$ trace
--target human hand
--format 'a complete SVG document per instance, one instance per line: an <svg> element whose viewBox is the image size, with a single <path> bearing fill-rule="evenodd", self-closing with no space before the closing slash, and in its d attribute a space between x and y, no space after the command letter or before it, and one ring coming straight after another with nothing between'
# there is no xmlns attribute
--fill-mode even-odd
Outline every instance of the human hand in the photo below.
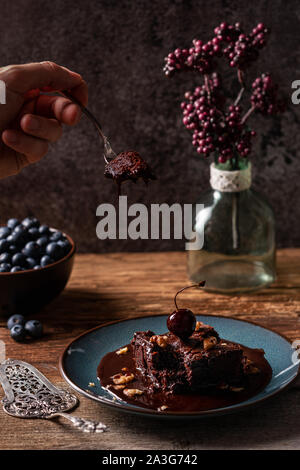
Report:
<svg viewBox="0 0 300 470"><path fill-rule="evenodd" d="M69 100L59 96L51 96L40 93L63 90L67 90L84 105L87 105L88 93L87 86L80 75L54 63L46 61L45 62L20 65L12 65L0 68L0 78L6 85L6 104L0 104L0 133L3 137L0 141L0 178L16 174L24 167L41 159L47 152L49 143L57 141L62 136L62 124L74 125L79 121L81 114L80 108Z"/></svg>

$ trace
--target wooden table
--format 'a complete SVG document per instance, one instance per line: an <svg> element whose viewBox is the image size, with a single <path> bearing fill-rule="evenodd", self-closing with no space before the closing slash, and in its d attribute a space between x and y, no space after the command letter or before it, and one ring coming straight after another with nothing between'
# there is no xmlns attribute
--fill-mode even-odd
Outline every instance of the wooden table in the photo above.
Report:
<svg viewBox="0 0 300 470"><path fill-rule="evenodd" d="M0 409L1 449L145 449L178 450L187 449L300 449L300 380L293 387L261 406L237 414L197 421L175 423L143 418L120 413L80 396L80 405L76 412L79 416L101 420L110 426L110 432L94 435L81 433L66 422L47 422L40 420L23 420L10 417ZM77 255L74 270L69 283L63 294L43 310L38 317L43 321L46 333L43 339L29 344L18 344L11 339L3 319L0 324L0 339L6 342L7 357L22 359L36 366L57 385L68 388L58 372L57 366L59 355L70 340L82 332L107 321L150 314L168 313L174 309L173 296L176 291L189 283L186 273L185 253L168 252L162 253L105 254ZM278 280L274 285L255 294L231 297L203 293L199 303L199 293L191 290L185 294L186 301L195 313L216 314L251 320L284 333L291 339L300 339L300 249L287 249L278 251Z"/></svg>

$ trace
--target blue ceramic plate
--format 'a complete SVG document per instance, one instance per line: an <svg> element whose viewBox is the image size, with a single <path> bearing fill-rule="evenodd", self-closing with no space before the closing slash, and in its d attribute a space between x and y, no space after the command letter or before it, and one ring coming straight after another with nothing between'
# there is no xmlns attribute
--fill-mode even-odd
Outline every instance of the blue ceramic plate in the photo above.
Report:
<svg viewBox="0 0 300 470"><path fill-rule="evenodd" d="M230 413L258 403L278 393L288 386L296 377L298 373L298 365L293 364L292 357L294 350L288 340L279 334L255 324L227 317L198 315L196 319L214 327L223 338L240 343L251 348L264 348L265 356L272 368L273 372L272 379L264 390L244 402L223 408L189 413L171 412L160 412L143 408L120 401L113 400L111 394L102 388L97 378L97 367L102 357L107 353L117 349L130 342L135 331L151 330L159 334L166 332L166 315L143 317L110 323L102 325L81 335L70 343L62 354L59 365L62 376L75 390L87 397L117 409L137 414L165 417L200 417L211 415ZM89 383L94 383L95 387L89 387Z"/></svg>

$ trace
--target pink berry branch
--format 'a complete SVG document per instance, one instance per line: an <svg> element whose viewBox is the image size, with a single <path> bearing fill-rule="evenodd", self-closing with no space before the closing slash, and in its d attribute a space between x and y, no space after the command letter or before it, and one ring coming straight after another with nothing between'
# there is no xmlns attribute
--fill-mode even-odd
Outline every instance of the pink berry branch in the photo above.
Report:
<svg viewBox="0 0 300 470"><path fill-rule="evenodd" d="M239 22L234 25L223 23L214 30L215 36L206 43L195 38L190 49L177 49L166 57L164 71L167 76L171 76L178 72L193 71L203 76L203 84L184 94L185 100L181 104L183 115L183 123L187 129L193 132L192 142L196 149L197 153L207 157L214 151L216 163L225 163L230 160L232 169L239 169L239 158L247 159L251 151L253 138L257 133L248 127L247 121L254 112L266 115L273 115L285 110L283 102L278 96L278 88L268 73L262 75L256 78L252 84L252 90L250 98L250 107L245 112L241 104L246 88L246 72L250 65L258 59L260 51L266 44L268 30L263 23L259 23L249 34L245 34ZM239 92L234 102L228 105L220 74L216 72L217 63L220 58L225 58L231 67L237 69L237 79L240 86Z"/></svg>

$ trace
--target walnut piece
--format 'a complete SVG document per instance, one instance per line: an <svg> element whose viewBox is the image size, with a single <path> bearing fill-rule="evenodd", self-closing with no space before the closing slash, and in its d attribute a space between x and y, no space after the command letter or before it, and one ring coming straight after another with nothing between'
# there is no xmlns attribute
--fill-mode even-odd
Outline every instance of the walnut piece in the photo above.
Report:
<svg viewBox="0 0 300 470"><path fill-rule="evenodd" d="M167 346L167 339L168 339L166 335L162 336L158 335L154 335L150 338L150 342L154 343L155 341L159 347L164 348Z"/></svg>
<svg viewBox="0 0 300 470"><path fill-rule="evenodd" d="M230 387L230 391L236 392L240 392L244 390L244 388L242 387Z"/></svg>
<svg viewBox="0 0 300 470"><path fill-rule="evenodd" d="M143 393L143 391L139 389L124 389L123 392L126 396L130 397L134 397L136 395L142 395Z"/></svg>
<svg viewBox="0 0 300 470"><path fill-rule="evenodd" d="M203 347L205 351L212 349L217 343L217 338L213 336L212 336L205 338L203 341Z"/></svg>
<svg viewBox="0 0 300 470"><path fill-rule="evenodd" d="M128 383L134 380L134 374L130 373L132 374L117 374L112 377L113 383L117 385L120 385Z"/></svg>
<svg viewBox="0 0 300 470"><path fill-rule="evenodd" d="M122 355L127 353L128 352L128 348L127 346L122 348L121 348L117 351L116 352L117 355Z"/></svg>
<svg viewBox="0 0 300 470"><path fill-rule="evenodd" d="M167 409L169 407L165 405L163 405L159 407L158 410L159 411L163 411Z"/></svg>
<svg viewBox="0 0 300 470"><path fill-rule="evenodd" d="M116 390L120 390L124 389L126 385L115 385L112 387Z"/></svg>

